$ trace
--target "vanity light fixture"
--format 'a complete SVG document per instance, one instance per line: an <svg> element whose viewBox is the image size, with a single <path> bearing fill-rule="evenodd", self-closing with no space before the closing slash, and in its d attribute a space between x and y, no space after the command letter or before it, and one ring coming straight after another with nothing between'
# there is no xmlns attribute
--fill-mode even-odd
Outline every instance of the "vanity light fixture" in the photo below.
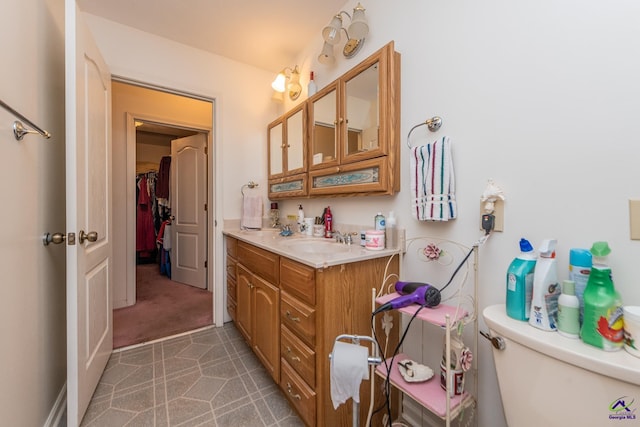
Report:
<svg viewBox="0 0 640 427"><path fill-rule="evenodd" d="M302 87L300 83L300 72L297 65L292 69L287 67L280 71L275 79L272 83L272 87L274 91L281 93L288 91L288 95L291 100L296 100L300 95L302 91ZM287 79L289 79L288 85L287 83Z"/></svg>
<svg viewBox="0 0 640 427"><path fill-rule="evenodd" d="M330 65L335 62L335 58L333 54L333 46L339 43L341 39L341 31L345 32L347 39L343 49L343 57L350 58L356 55L362 47L364 40L368 33L369 29L365 14L365 9L359 2L354 9L352 15L342 10L334 16L329 24L322 31L324 43L321 53L318 58L319 63ZM346 15L351 21L348 29L344 29L342 14Z"/></svg>

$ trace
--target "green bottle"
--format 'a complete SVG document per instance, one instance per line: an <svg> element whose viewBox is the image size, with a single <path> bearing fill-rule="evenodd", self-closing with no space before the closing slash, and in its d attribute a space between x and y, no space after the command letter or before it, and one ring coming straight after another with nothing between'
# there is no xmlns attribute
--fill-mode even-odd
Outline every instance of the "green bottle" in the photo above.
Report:
<svg viewBox="0 0 640 427"><path fill-rule="evenodd" d="M611 251L606 242L595 242L591 249L593 257L593 265L584 293L584 313L583 322L580 333L581 339L586 343L608 351L616 351L622 349L624 334L623 329L622 302L619 293L615 290L611 275L611 270L606 264L606 257Z"/></svg>

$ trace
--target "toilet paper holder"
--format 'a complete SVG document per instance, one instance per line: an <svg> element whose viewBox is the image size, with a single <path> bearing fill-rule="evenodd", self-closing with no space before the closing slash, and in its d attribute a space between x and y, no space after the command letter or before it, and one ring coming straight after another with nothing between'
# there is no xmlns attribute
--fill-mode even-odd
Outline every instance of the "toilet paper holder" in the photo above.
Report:
<svg viewBox="0 0 640 427"><path fill-rule="evenodd" d="M367 341L375 344L377 342L371 337L367 336L353 335L347 334L343 334L336 337L335 341L344 340L351 340L351 344L360 345L360 341ZM359 427L360 423L359 422L359 403L354 401L352 403L352 427ZM369 355L367 359L369 365L379 365L382 361L381 357ZM329 355L329 360L331 360L333 355L333 350ZM376 349L375 345L373 349Z"/></svg>
<svg viewBox="0 0 640 427"><path fill-rule="evenodd" d="M375 343L374 339L368 336L351 335L347 334L343 334L336 337L335 341L350 339L353 344L360 345L361 340L370 342ZM368 356L368 363L371 365L377 365L382 363L382 358L375 356ZM329 354L329 359L331 360L333 352Z"/></svg>

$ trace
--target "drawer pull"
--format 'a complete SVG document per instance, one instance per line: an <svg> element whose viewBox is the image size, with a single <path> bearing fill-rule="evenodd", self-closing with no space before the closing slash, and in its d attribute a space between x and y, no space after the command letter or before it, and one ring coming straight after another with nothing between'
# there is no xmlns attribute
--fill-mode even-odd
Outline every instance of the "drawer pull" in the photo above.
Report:
<svg viewBox="0 0 640 427"><path fill-rule="evenodd" d="M286 312L286 317L292 321L295 322L300 322L300 318L298 317L292 316L291 312L288 309Z"/></svg>
<svg viewBox="0 0 640 427"><path fill-rule="evenodd" d="M301 361L300 357L293 355L291 348L288 345L287 348L287 352L290 356L290 358L292 361L299 362Z"/></svg>
<svg viewBox="0 0 640 427"><path fill-rule="evenodd" d="M293 392L291 384L288 381L287 383L287 390L290 395L294 398L298 400L301 400L301 398L300 394L293 394Z"/></svg>

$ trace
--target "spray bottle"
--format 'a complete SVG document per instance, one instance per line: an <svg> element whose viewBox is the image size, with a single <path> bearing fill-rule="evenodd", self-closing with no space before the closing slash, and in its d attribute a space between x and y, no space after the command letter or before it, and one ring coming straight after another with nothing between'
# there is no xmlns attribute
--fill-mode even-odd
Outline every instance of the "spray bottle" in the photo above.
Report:
<svg viewBox="0 0 640 427"><path fill-rule="evenodd" d="M583 321L584 303L583 296L589 276L592 265L592 255L589 249L573 248L570 251L569 274L568 279L575 282L575 294L579 301L579 322L581 326Z"/></svg>
<svg viewBox="0 0 640 427"><path fill-rule="evenodd" d="M616 351L622 349L624 334L623 329L622 302L619 293L615 290L611 275L611 270L607 263L607 257L611 250L606 242L595 242L591 249L593 264L584 293L584 311L583 322L580 334L583 342L608 351Z"/></svg>
<svg viewBox="0 0 640 427"><path fill-rule="evenodd" d="M532 299L529 323L533 326L546 331L557 331L557 305L561 290L558 282L557 271L557 263L555 257L555 248L557 243L557 239L547 239L542 242L539 251L539 257L536 264L534 275Z"/></svg>
<svg viewBox="0 0 640 427"><path fill-rule="evenodd" d="M507 286L506 299L506 311L508 316L515 319L523 321L528 321L530 312L533 286L533 283L536 260L532 246L528 240L521 238L520 243L520 254L513 260L509 266L506 277Z"/></svg>

